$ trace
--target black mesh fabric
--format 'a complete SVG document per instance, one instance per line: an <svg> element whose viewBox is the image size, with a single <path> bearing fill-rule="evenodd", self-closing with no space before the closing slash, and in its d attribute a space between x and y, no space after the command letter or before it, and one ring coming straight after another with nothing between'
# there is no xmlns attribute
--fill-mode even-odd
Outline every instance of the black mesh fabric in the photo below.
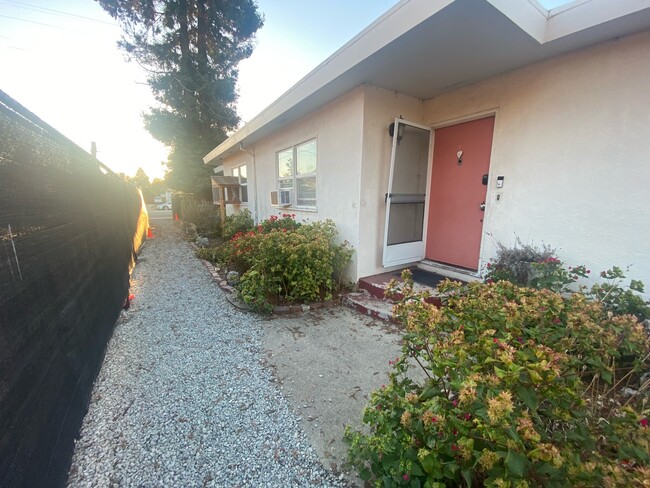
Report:
<svg viewBox="0 0 650 488"><path fill-rule="evenodd" d="M106 345L128 291L130 261L133 257L133 237L141 203L136 191L77 146L5 94L0 91L0 486L60 486L64 484L76 436L86 409L93 382L101 365Z"/></svg>

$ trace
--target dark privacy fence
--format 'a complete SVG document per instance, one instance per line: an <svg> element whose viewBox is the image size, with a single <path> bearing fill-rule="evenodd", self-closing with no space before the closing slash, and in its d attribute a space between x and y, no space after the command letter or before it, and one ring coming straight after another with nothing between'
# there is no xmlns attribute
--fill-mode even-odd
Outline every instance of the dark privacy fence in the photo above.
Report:
<svg viewBox="0 0 650 488"><path fill-rule="evenodd" d="M86 409L92 385L101 364L106 345L127 293L133 236L141 203L136 192L80 148L0 91L0 486L61 486L65 481L76 436Z"/></svg>

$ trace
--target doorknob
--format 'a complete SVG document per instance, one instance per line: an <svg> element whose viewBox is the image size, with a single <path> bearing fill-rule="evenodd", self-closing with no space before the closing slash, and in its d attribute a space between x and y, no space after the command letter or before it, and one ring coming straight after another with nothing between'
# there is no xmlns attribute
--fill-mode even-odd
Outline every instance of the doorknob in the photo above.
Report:
<svg viewBox="0 0 650 488"><path fill-rule="evenodd" d="M485 211L486 206L485 202L484 202L480 204L479 207L481 211Z"/></svg>

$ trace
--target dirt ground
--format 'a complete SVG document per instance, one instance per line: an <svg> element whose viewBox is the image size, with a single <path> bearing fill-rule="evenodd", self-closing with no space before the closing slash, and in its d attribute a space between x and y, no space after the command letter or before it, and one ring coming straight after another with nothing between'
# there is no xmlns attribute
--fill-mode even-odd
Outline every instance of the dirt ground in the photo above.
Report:
<svg viewBox="0 0 650 488"><path fill-rule="evenodd" d="M300 315L272 318L267 321L265 344L267 364L274 369L277 379L301 420L302 425L324 465L343 472L353 485L360 485L361 481L345 465L347 449L343 441L345 425L360 427L363 409L367 403L371 391L386 383L389 369L388 361L399 356L401 351L401 333L395 325L368 317L346 307L336 307L311 311Z"/></svg>

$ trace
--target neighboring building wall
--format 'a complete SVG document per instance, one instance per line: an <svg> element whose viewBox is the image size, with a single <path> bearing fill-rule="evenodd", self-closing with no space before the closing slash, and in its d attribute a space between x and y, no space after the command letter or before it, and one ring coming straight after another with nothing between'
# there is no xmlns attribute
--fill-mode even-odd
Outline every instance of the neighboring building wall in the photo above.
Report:
<svg viewBox="0 0 650 488"><path fill-rule="evenodd" d="M482 258L494 257L496 241L512 246L517 236L525 243L548 244L557 248L560 257L569 264L585 264L596 272L614 265L633 265L628 276L650 282L650 88L650 31L598 45L451 92L425 102L425 124L436 127L480 113L496 111L496 118L485 223ZM505 176L504 186L500 191L495 188L497 175Z"/></svg>
<svg viewBox="0 0 650 488"><path fill-rule="evenodd" d="M391 158L392 140L388 132L388 127L395 118L400 116L409 121L421 124L423 120L423 105L422 100L373 86L364 86L363 138L362 175L360 194L359 246L357 251L359 263L357 278L380 273L386 270L382 265L385 218L386 212L385 193L387 192Z"/></svg>
<svg viewBox="0 0 650 488"><path fill-rule="evenodd" d="M234 166L249 161L249 207L258 222L273 215L284 213L296 214L296 219L313 221L331 219L336 222L341 240L348 240L355 250L355 256L348 272L348 279L356 280L357 254L359 247L358 235L359 209L359 197L362 135L363 89L359 87L268 137L245 149L255 156L251 156L241 151L227 159L224 164L227 175ZM290 207L275 207L270 205L269 192L278 188L276 153L291 146L313 139L317 139L316 210L307 210ZM255 190L258 196L255 202Z"/></svg>

